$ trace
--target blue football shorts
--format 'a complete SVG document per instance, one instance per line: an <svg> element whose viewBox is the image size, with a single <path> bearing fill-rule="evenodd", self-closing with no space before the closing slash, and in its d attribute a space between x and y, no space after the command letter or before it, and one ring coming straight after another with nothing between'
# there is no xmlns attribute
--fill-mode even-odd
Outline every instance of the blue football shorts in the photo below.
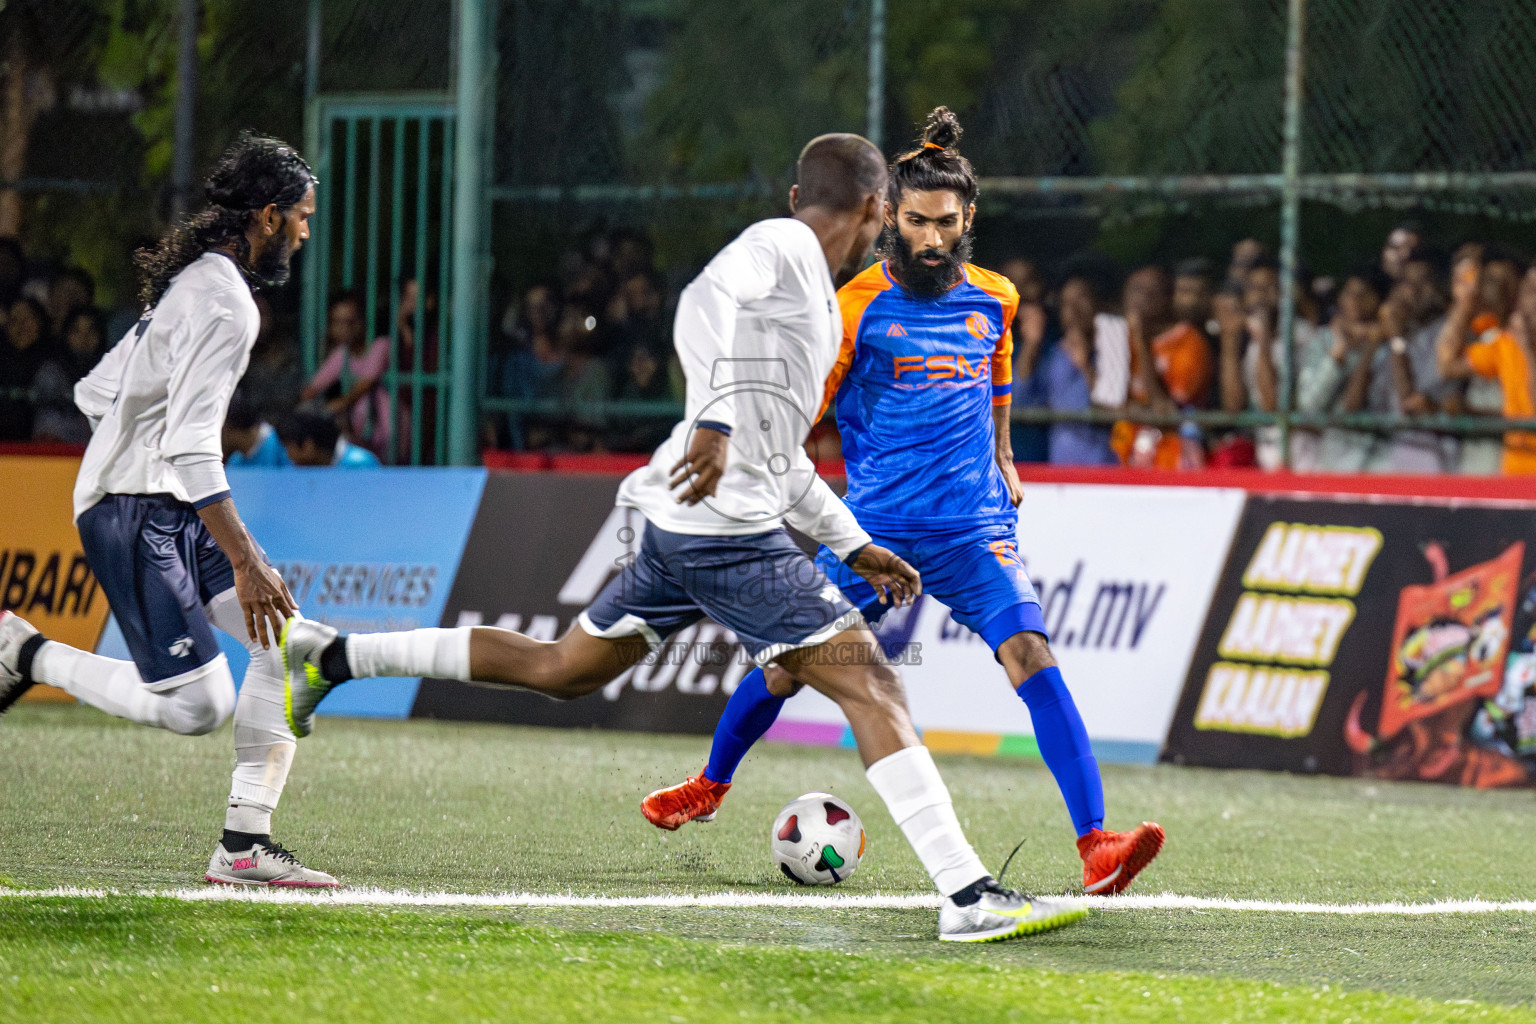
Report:
<svg viewBox="0 0 1536 1024"><path fill-rule="evenodd" d="M203 667L221 654L204 608L214 597L234 587L233 568L192 506L170 495L113 495L108 495L78 517L77 526L86 560L107 598L141 678L148 683L161 682Z"/></svg>
<svg viewBox="0 0 1536 1024"><path fill-rule="evenodd" d="M788 650L820 644L860 621L854 606L782 528L746 536L698 536L669 532L646 523L639 551L619 575L613 578L577 620L588 633L605 639L642 634L655 649L668 636L706 617L733 631L757 664L764 665Z"/></svg>
<svg viewBox="0 0 1536 1024"><path fill-rule="evenodd" d="M874 543L887 548L914 566L921 573L923 592L951 608L954 619L982 637L994 652L1011 636L1024 631L1037 632L1049 639L1038 596L1017 551L1015 529L1010 523L974 530L904 535L870 533ZM824 546L817 554L816 563L871 625L876 624L891 606L880 603L873 587Z"/></svg>

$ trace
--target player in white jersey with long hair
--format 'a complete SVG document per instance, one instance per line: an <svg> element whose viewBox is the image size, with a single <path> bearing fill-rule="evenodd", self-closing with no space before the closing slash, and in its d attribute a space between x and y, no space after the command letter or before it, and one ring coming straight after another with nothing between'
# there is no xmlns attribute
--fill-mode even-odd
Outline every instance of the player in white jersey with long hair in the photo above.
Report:
<svg viewBox="0 0 1536 1024"><path fill-rule="evenodd" d="M996 883L966 840L944 783L912 726L900 680L859 614L786 533L786 523L824 544L887 599L901 603L921 590L917 572L871 539L821 478L802 447L820 407L824 383L837 357L842 331L833 274L865 263L882 225L887 177L885 159L871 143L853 134L818 136L802 150L790 199L792 216L754 223L714 258L681 296L673 335L687 383L686 416L645 467L625 478L617 502L642 512L646 523L637 554L563 638L549 643L497 628L432 629L341 637L327 625L291 619L283 637L292 728L301 736L311 729L315 705L335 686L357 676L426 676L525 687L565 700L593 692L661 646L663 639L706 615L733 630L758 664L778 663L839 704L849 721L871 781L942 895L939 937L954 941L987 941L1047 930L1078 920L1085 912L1076 900L1028 898Z"/></svg>
<svg viewBox="0 0 1536 1024"><path fill-rule="evenodd" d="M222 465L221 430L232 392L244 372L260 325L252 288L284 284L315 207L315 177L295 149L277 140L245 133L223 154L204 185L209 208L179 223L157 246L136 253L145 312L141 320L76 387L75 400L94 428L77 480L73 509L84 552L121 628L133 661L110 659L50 641L12 612L0 613L0 714L35 683L51 684L112 715L186 735L208 734L233 714L236 761L224 828L205 878L228 884L315 887L336 886L333 876L307 868L270 837L270 820L286 781L295 746L283 712L282 661L276 640L295 602L236 512ZM252 657L236 702L234 680L211 625L244 642Z"/></svg>

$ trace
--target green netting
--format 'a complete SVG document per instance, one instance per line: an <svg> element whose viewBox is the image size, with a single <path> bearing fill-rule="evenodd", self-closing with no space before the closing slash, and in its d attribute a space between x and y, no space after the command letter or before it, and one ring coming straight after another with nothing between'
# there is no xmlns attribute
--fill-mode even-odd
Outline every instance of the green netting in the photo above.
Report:
<svg viewBox="0 0 1536 1024"><path fill-rule="evenodd" d="M1536 55L1536 4L1528 0L1321 0L1307 4L1306 83L1304 170L1317 172L1526 171L1536 156L1536 85L1531 74Z"/></svg>

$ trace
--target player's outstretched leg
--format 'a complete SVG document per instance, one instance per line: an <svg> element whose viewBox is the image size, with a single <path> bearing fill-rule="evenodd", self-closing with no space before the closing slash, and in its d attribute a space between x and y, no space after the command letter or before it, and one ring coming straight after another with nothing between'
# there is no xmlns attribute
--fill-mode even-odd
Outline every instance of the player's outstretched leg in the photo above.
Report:
<svg viewBox="0 0 1536 1024"><path fill-rule="evenodd" d="M1037 745L1065 800L1078 835L1077 846L1084 866L1083 885L1088 894L1107 895L1122 892L1159 853L1165 838L1162 827L1154 822L1145 822L1127 833L1103 830L1105 811L1100 771L1083 722L1044 636L1035 631L1016 632L998 647L998 655L1015 684L1018 695L1029 708Z"/></svg>
<svg viewBox="0 0 1536 1024"><path fill-rule="evenodd" d="M59 687L80 701L120 718L186 735L203 735L221 726L235 705L235 691L228 665L222 654L192 670L147 683L133 662L106 658L47 639L34 627L12 612L0 612L0 713L6 710L37 682Z"/></svg>
<svg viewBox="0 0 1536 1024"><path fill-rule="evenodd" d="M870 782L887 806L944 899L940 912L939 937L946 941L994 941L1056 929L1081 919L1087 911L1081 902L1070 898L1033 898L1003 887L989 874L963 834L949 794L927 749L920 744L909 716L899 675L885 660L871 632L863 624L841 632L822 645L788 651L778 661L797 680L808 684L839 704L853 731Z"/></svg>
<svg viewBox="0 0 1536 1024"><path fill-rule="evenodd" d="M281 639L286 722L297 737L311 733L316 706L337 686L353 679L380 677L430 677L535 690L557 699L572 699L597 690L648 655L651 646L643 635L600 637L577 625L556 641L539 641L514 631L490 627L426 628L396 632L341 635L331 626L296 617L287 621Z"/></svg>

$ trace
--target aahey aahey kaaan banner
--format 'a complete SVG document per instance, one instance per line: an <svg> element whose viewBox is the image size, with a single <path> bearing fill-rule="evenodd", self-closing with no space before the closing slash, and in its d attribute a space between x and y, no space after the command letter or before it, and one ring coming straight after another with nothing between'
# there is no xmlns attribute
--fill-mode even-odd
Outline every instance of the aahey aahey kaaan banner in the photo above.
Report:
<svg viewBox="0 0 1536 1024"><path fill-rule="evenodd" d="M1536 776L1536 583L1526 542L1536 527L1536 509L1443 503L1255 497L1248 502L1189 671L1163 756L1174 763L1363 775L1488 787L1525 784Z"/></svg>

